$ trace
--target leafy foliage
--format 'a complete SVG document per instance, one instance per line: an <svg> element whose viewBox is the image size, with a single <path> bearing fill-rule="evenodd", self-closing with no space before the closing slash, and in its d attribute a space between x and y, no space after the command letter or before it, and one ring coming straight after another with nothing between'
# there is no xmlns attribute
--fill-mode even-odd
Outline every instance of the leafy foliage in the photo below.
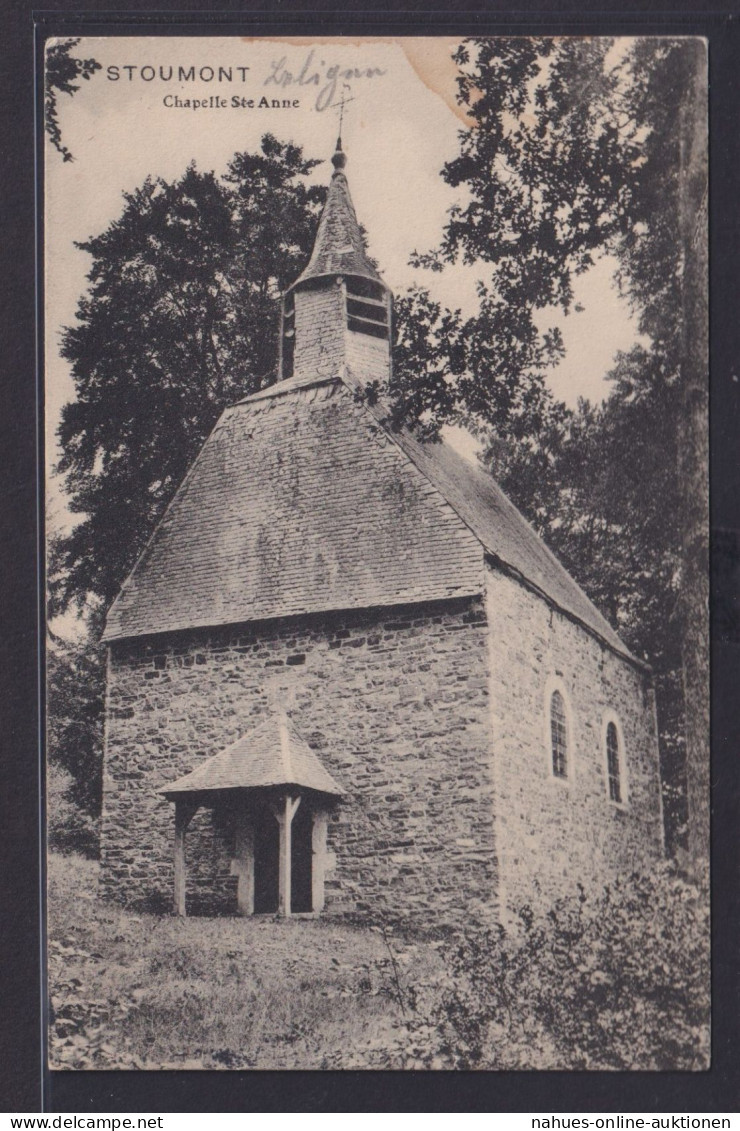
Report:
<svg viewBox="0 0 740 1131"><path fill-rule="evenodd" d="M451 982L433 1013L444 1051L454 1067L682 1070L707 1068L709 1060L709 913L705 894L681 877L673 867L666 865L649 876L637 875L614 885L596 898L581 895L558 901L543 917L523 907L518 932L508 932L502 927L471 929L449 951Z"/></svg>
<svg viewBox="0 0 740 1131"><path fill-rule="evenodd" d="M102 751L105 673L103 649L95 644L95 631L81 642L67 642L52 636L47 652L47 745L49 771L49 826L53 842L88 850L96 829L95 823L100 814L102 787ZM75 830L80 834L81 840L77 843ZM76 808L76 814L69 810L69 806Z"/></svg>
<svg viewBox="0 0 740 1131"><path fill-rule="evenodd" d="M435 966L426 978L418 963L411 968L410 983L403 985L404 1011L383 1035L332 1060L330 1067L359 1068L538 1070L701 1070L709 1064L709 919L707 895L670 865L664 865L649 875L634 875L593 896L583 891L535 912L526 904L509 926L472 921L446 941L434 944L443 965L441 974ZM403 961L405 951L399 948L396 961Z"/></svg>
<svg viewBox="0 0 740 1131"><path fill-rule="evenodd" d="M589 269L598 257L610 252L619 261L618 281L640 316L640 331L650 335L657 351L669 353L677 364L683 254L680 226L684 188L681 177L682 116L690 93L702 45L691 39L636 39L627 48L612 39L485 39L465 42L458 51L460 99L476 126L461 134L461 154L446 165L443 174L450 185L468 189L470 203L453 208L439 252L425 259L432 266L459 258L490 264L491 289L508 308L519 310L528 339L538 340L532 312L554 306L569 312L573 302L573 278Z"/></svg>
<svg viewBox="0 0 740 1131"><path fill-rule="evenodd" d="M411 424L422 438L434 440L445 423L464 423L474 432L486 427L494 428L498 434L520 440L539 432L561 411L546 388L543 372L563 354L559 331L553 330L540 342L519 323L519 312L481 287L479 313L465 320L459 311L444 309L424 288L416 287L397 300L395 308L395 338L389 422L395 427Z"/></svg>
<svg viewBox="0 0 740 1131"><path fill-rule="evenodd" d="M393 419L421 423L433 435L446 420L463 420L486 437L486 462L508 492L634 651L649 659L656 673L671 844L682 841L685 831L684 729L686 716L699 720L691 760L703 781L707 763L706 676L696 658L706 654L706 428L705 301L696 267L702 256L701 201L706 185L706 157L701 141L704 45L692 39L532 39L469 39L457 50L460 100L475 125L460 134L460 154L443 168L443 179L466 194L466 202L451 210L439 249L415 259L434 271L454 262L476 263L485 269L478 314L468 319L438 307L420 291L408 311ZM615 257L617 282L650 345L618 358L605 406L582 405L570 413L547 393L543 373L563 352L558 333L541 327L543 312L573 310L573 282L605 254Z"/></svg>
<svg viewBox="0 0 740 1131"><path fill-rule="evenodd" d="M50 931L51 1055L56 1067L389 1069L554 1068L702 1069L708 1064L709 977L707 905L702 893L670 866L624 881L596 897L574 896L536 914L526 907L508 929L472 922L463 929L437 937L410 937L401 926L371 929L335 923L241 920L149 916L103 904L96 896L96 864L75 856L50 855ZM295 994L285 995L287 981L296 985Z"/></svg>
<svg viewBox="0 0 740 1131"><path fill-rule="evenodd" d="M77 398L64 408L59 433L63 453L58 469L65 475L71 510L84 516L69 535L56 541L50 563L52 614L97 597L106 605L112 600L224 407L275 381L280 291L298 274L311 249L317 214L326 190L303 183L317 162L303 158L300 148L265 135L260 152L236 154L222 180L191 165L174 184L151 178L125 198L123 214L104 232L78 246L92 256L89 292L79 301L76 324L64 331L62 354L70 362Z"/></svg>
<svg viewBox="0 0 740 1131"><path fill-rule="evenodd" d="M78 852L91 857L97 856L98 844L98 821L81 807L73 798L76 783L71 774L58 763L49 761L46 771L46 793L47 839L48 847L64 853Z"/></svg>
<svg viewBox="0 0 740 1131"><path fill-rule="evenodd" d="M411 423L432 440L446 422L463 423L485 439L487 465L633 649L648 658L656 671L671 841L682 839L684 697L690 616L680 606L687 573L687 524L698 527L695 575L702 565L702 463L684 423L689 400L701 430L703 397L685 363L687 231L687 189L701 190L701 162L687 174L684 120L700 68L701 46L689 39L587 40L534 38L469 40L458 51L461 101L476 125L461 134L460 154L443 168L444 179L467 194L467 203L452 210L438 250L415 259L434 271L458 260L482 265L487 273L473 317L444 309L419 287L397 301L392 423ZM104 233L80 246L92 255L91 288L62 344L77 386L77 400L65 409L60 432L63 472L81 522L57 543L51 559L52 612L95 598L110 603L224 406L275 380L279 290L297 275L310 250L323 189L306 187L304 177L315 166L296 148L266 136L260 153L236 155L223 179L191 168L173 185L151 180L126 198L123 216ZM564 352L558 330L539 328L542 310L573 308L573 280L607 252L618 262L617 279L651 344L618 359L607 404L569 411L549 394L544 375Z"/></svg>
<svg viewBox="0 0 740 1131"><path fill-rule="evenodd" d="M65 40L55 43L47 49L45 65L45 128L52 144L67 162L74 159L69 149L63 144L58 115L57 93L64 93L72 97L79 89L79 84L75 80L80 79L88 81L95 72L101 68L101 64L93 58L79 59L72 55L72 50L81 42L78 38Z"/></svg>

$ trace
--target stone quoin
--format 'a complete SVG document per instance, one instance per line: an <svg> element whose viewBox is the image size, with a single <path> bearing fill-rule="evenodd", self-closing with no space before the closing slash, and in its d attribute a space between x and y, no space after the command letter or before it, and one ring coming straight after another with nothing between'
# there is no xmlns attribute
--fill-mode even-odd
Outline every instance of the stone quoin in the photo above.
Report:
<svg viewBox="0 0 740 1131"><path fill-rule="evenodd" d="M366 254L345 175L346 156L338 142L333 175L309 264L283 297L278 381L224 411L107 616L108 677L101 854L103 890L111 900L190 913L403 916L427 922L479 914L503 918L516 904L541 902L651 864L663 851L657 731L651 673L630 651L488 475L442 443L426 444L388 427L382 392L392 384L391 345L392 295ZM377 404L360 395L369 382L382 391Z"/></svg>

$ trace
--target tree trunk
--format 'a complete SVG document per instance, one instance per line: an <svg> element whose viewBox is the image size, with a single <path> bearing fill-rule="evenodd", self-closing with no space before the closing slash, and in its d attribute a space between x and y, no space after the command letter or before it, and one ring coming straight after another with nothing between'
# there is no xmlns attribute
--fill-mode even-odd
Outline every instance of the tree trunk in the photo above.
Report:
<svg viewBox="0 0 740 1131"><path fill-rule="evenodd" d="M693 52L693 78L681 117L681 154L680 221L684 260L683 295L682 407L679 435L678 473L684 497L681 587L679 615L682 628L682 670L685 707L687 795L689 816L688 851L690 868L697 881L709 880L710 775L709 738L709 647L708 344L707 64L706 43L698 38L686 46Z"/></svg>

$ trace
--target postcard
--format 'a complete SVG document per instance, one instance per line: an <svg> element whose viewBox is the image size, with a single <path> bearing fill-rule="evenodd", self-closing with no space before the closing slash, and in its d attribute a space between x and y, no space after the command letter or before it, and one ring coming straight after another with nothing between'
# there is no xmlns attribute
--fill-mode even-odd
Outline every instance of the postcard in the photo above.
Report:
<svg viewBox="0 0 740 1131"><path fill-rule="evenodd" d="M47 40L44 167L46 492L49 611L47 710L49 1066L53 1069L705 1070L709 1064L709 940L707 188L706 42L692 37L242 37L217 35L53 37Z"/></svg>

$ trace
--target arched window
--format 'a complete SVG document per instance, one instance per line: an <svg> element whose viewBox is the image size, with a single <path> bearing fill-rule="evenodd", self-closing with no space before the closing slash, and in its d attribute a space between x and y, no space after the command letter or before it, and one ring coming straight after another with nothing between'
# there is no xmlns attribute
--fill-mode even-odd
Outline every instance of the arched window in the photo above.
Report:
<svg viewBox="0 0 740 1131"><path fill-rule="evenodd" d="M560 691L556 690L551 694L550 705L550 730L551 736L552 770L555 777L564 778L568 777L568 732L564 698Z"/></svg>
<svg viewBox="0 0 740 1131"><path fill-rule="evenodd" d="M623 800L623 788L621 772L621 755L618 730L614 722L610 721L606 728L606 755L609 799L617 804L621 804Z"/></svg>

